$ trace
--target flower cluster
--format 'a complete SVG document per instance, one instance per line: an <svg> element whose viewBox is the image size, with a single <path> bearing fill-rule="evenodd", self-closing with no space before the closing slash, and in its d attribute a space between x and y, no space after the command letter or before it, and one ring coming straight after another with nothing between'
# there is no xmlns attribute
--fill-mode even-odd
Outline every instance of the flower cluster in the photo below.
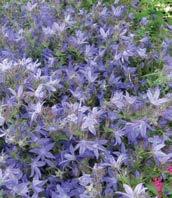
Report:
<svg viewBox="0 0 172 198"><path fill-rule="evenodd" d="M171 80L169 74L171 59L170 49L171 41L164 40L162 50L158 51L148 36L138 39L134 26L134 16L132 12L132 6L136 7L134 3L125 7L117 0L111 6L99 2L94 4L89 11L81 7L82 1L62 1L58 0L46 1L33 1L22 2L16 1L4 4L0 19L0 141L0 184L2 197L29 197L36 198L40 197L55 198L90 198L103 197L112 198L116 196L135 198L148 197L149 190L146 186L143 166L160 169L164 164L172 162L172 155L170 151L172 101L170 92ZM161 84L151 88L144 75L162 65L164 61L163 73L167 78L166 90L162 89ZM136 176L139 181L130 188L128 179ZM139 24L146 26L150 21L143 17ZM160 186L156 179L156 185ZM123 189L127 193L122 193Z"/></svg>

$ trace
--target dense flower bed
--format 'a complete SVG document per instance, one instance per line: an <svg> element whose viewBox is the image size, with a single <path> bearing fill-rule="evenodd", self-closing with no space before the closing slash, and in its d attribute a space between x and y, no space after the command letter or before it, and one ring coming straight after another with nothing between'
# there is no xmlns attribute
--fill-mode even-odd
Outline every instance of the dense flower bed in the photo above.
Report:
<svg viewBox="0 0 172 198"><path fill-rule="evenodd" d="M172 195L172 154L171 150L172 98L171 94L172 60L172 40L164 39L161 46L153 43L148 34L138 35L138 27L143 28L149 25L149 19L145 16L139 21L135 19L134 13L137 9L138 4L134 1L128 6L117 1L110 5L98 2L89 9L81 8L81 1L55 1L43 1L24 2L19 1L3 4L0 21L0 103L0 181L2 197L30 197L35 198L39 197L62 198L109 198L118 197L141 198L158 196L159 198ZM161 27L166 33L171 30L171 25Z"/></svg>

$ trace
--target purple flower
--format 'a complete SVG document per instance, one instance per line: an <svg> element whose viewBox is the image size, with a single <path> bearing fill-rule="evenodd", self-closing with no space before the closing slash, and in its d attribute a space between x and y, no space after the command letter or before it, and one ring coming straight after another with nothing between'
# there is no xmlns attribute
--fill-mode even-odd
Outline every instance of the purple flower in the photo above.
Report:
<svg viewBox="0 0 172 198"><path fill-rule="evenodd" d="M140 25L146 26L147 25L149 21L148 21L147 17L143 17L140 22Z"/></svg>
<svg viewBox="0 0 172 198"><path fill-rule="evenodd" d="M54 146L54 143L50 143L52 144L41 145L40 148L34 148L29 151L38 155L37 158L37 160L40 160L40 158L43 162L46 158L51 159L55 159L54 155L49 151L52 150Z"/></svg>
<svg viewBox="0 0 172 198"><path fill-rule="evenodd" d="M168 100L167 98L163 98L159 99L160 95L160 89L158 88L156 88L154 92L150 92L152 91L150 90L147 91L147 96L151 104L156 105L154 106L159 106L169 101Z"/></svg>
<svg viewBox="0 0 172 198"><path fill-rule="evenodd" d="M165 38L161 49L159 44L145 35L139 41L137 22L135 15L141 7L137 10L138 0L131 1L134 9L122 4L120 0L115 0L112 6L96 1L87 10L81 1L69 1L65 0L41 1L32 0L28 1L11 1L7 3L3 2L0 23L1 27L0 50L0 152L0 185L3 197L30 197L34 198L43 197L63 198L74 197L79 198L114 197L116 192L123 187L121 181L137 176L135 172L139 171L139 175L145 177L143 167L136 171L132 161L137 164L140 159L136 152L139 142L141 147L146 148L147 157L141 156L146 164L151 164L150 168L154 168L155 162L159 165L171 162L170 144L171 132L171 109L170 104L171 96L170 92L172 57L172 40ZM162 70L167 79L165 84L153 90L141 74L150 73L149 66L158 66L164 63ZM132 197L136 196L140 198L145 195L145 187L140 184L133 189L129 186L124 185L126 192L118 196ZM139 21L140 25L145 26L149 23L149 17L145 16ZM149 111L157 114L157 123L153 122ZM171 27L165 24L166 28L170 31ZM162 88L165 95L159 94ZM150 36L149 27L146 34ZM148 90L144 93L146 86Z"/></svg>
<svg viewBox="0 0 172 198"><path fill-rule="evenodd" d="M42 29L45 35L47 36L51 36L55 34L54 30L49 27L43 27Z"/></svg>
<svg viewBox="0 0 172 198"><path fill-rule="evenodd" d="M107 141L106 140L102 140L90 141L82 140L76 145L75 150L79 149L79 154L82 155L88 150L93 152L97 159L99 158L99 152L101 151L105 152L106 150L104 146L102 145L105 145Z"/></svg>
<svg viewBox="0 0 172 198"><path fill-rule="evenodd" d="M44 166L45 164L45 162L36 160L33 160L31 164L31 173L30 177L34 177L36 179L40 179L41 177L41 172L39 168Z"/></svg>
<svg viewBox="0 0 172 198"><path fill-rule="evenodd" d="M37 7L37 3L32 4L31 2L28 2L26 6L26 9L30 12L36 8Z"/></svg>
<svg viewBox="0 0 172 198"><path fill-rule="evenodd" d="M96 126L100 125L99 124L99 118L102 113L102 111L97 109L95 106L92 110L93 111L88 114L88 115L83 118L83 122L81 128L83 130L87 129L94 135L96 135Z"/></svg>
<svg viewBox="0 0 172 198"><path fill-rule="evenodd" d="M116 193L117 189L117 185L118 181L117 178L112 175L110 176L104 177L104 182L106 182L106 188L104 192L106 197L107 196L112 195L112 197L115 191Z"/></svg>
<svg viewBox="0 0 172 198"><path fill-rule="evenodd" d="M103 162L103 166L108 166L115 170L120 171L121 171L121 167L124 162L126 161L127 157L126 155L122 154L121 155L120 154L116 160L115 159L112 155L107 155L104 164Z"/></svg>
<svg viewBox="0 0 172 198"><path fill-rule="evenodd" d="M112 6L112 10L115 17L121 17L125 10L125 6L121 5L122 6L117 6L116 8Z"/></svg>
<svg viewBox="0 0 172 198"><path fill-rule="evenodd" d="M75 154L75 151L72 145L70 145L69 149L69 153L65 153L64 156L65 159L64 160L59 163L61 164L69 164L70 162L77 161L77 158Z"/></svg>
<svg viewBox="0 0 172 198"><path fill-rule="evenodd" d="M43 187L46 183L46 181L35 179L33 179L32 184L32 188L34 193L33 196L35 198L39 197L39 193L44 191L44 187Z"/></svg>
<svg viewBox="0 0 172 198"><path fill-rule="evenodd" d="M141 135L142 138L147 138L147 128L150 126L143 120L137 120L139 121L135 121L130 123L131 122L126 123L125 130L125 132L128 138L131 142L135 142L138 136Z"/></svg>
<svg viewBox="0 0 172 198"><path fill-rule="evenodd" d="M164 116L162 117L169 121L172 121L172 108L171 107L167 109L163 112L162 116Z"/></svg>
<svg viewBox="0 0 172 198"><path fill-rule="evenodd" d="M15 168L12 166L8 166L5 171L5 178L10 180L19 181L17 180L21 179L22 175L23 175L20 169L16 168Z"/></svg>
<svg viewBox="0 0 172 198"><path fill-rule="evenodd" d="M52 197L60 198L64 197L62 198L70 198L59 184L58 186L57 184L56 189L55 191L52 191Z"/></svg>
<svg viewBox="0 0 172 198"><path fill-rule="evenodd" d="M126 99L127 103L131 105L132 103L133 105L136 100L136 97L132 96L131 95L130 97L128 92L126 92L125 101Z"/></svg>
<svg viewBox="0 0 172 198"><path fill-rule="evenodd" d="M76 32L76 36L75 41L77 45L80 45L88 43L87 42L86 39L87 41L87 37L86 36L82 31L78 30Z"/></svg>
<svg viewBox="0 0 172 198"><path fill-rule="evenodd" d="M117 108L122 109L123 108L125 103L124 102L124 96L122 92L115 92L113 96L110 101L110 103L116 106Z"/></svg>
<svg viewBox="0 0 172 198"><path fill-rule="evenodd" d="M87 70L85 71L83 71L83 72L89 83L94 83L98 77L98 74L94 73L90 67L89 67L85 69Z"/></svg>
<svg viewBox="0 0 172 198"><path fill-rule="evenodd" d="M107 39L107 38L109 35L109 28L106 32L103 28L100 28L100 33L103 39Z"/></svg>
<svg viewBox="0 0 172 198"><path fill-rule="evenodd" d="M17 92L10 88L9 89L13 95L17 100L18 102L21 98L22 100L23 91L24 93L23 89L23 85L20 85L18 88Z"/></svg>
<svg viewBox="0 0 172 198"><path fill-rule="evenodd" d="M143 58L146 57L146 48L138 48L137 51L138 55Z"/></svg>
<svg viewBox="0 0 172 198"><path fill-rule="evenodd" d="M93 178L88 174L84 174L79 178L79 182L82 186L86 186L92 183L93 182Z"/></svg>
<svg viewBox="0 0 172 198"><path fill-rule="evenodd" d="M36 103L38 104L32 104L31 109L33 109L32 113L31 114L31 122L33 122L37 117L37 116L41 114L42 110L43 103L39 102Z"/></svg>
<svg viewBox="0 0 172 198"><path fill-rule="evenodd" d="M125 135L125 131L121 130L114 130L113 132L115 139L116 140L115 145L117 144L121 145L122 141L122 137Z"/></svg>
<svg viewBox="0 0 172 198"><path fill-rule="evenodd" d="M166 163L172 158L172 154L168 154L164 153L161 149L165 147L165 144L153 144L152 147L152 151L151 151L153 155L161 164L165 164Z"/></svg>
<svg viewBox="0 0 172 198"><path fill-rule="evenodd" d="M19 184L15 184L11 186L9 186L9 188L12 192L12 193L14 196L17 195L24 197L27 197L29 192L28 183L21 183Z"/></svg>
<svg viewBox="0 0 172 198"><path fill-rule="evenodd" d="M64 32L66 28L66 24L64 23L59 24L55 22L54 24L53 22L52 29L53 31L58 33L60 35Z"/></svg>

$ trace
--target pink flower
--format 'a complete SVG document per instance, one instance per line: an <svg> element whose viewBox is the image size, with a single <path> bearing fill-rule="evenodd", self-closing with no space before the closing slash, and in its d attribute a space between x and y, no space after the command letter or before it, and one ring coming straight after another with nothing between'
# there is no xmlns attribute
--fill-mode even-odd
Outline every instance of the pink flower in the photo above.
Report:
<svg viewBox="0 0 172 198"><path fill-rule="evenodd" d="M153 178L153 184L158 194L158 198L162 198L163 197L164 183L161 178L157 177Z"/></svg>
<svg viewBox="0 0 172 198"><path fill-rule="evenodd" d="M167 168L168 173L172 174L172 165L168 167Z"/></svg>

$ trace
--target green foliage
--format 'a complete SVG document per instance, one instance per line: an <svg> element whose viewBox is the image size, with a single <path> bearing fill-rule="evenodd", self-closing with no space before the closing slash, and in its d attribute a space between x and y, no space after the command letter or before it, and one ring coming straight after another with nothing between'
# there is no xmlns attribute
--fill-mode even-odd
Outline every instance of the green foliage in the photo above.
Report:
<svg viewBox="0 0 172 198"><path fill-rule="evenodd" d="M162 128L158 128L154 131L150 131L149 134L149 136L152 137L158 135L160 136L164 134L164 132Z"/></svg>
<svg viewBox="0 0 172 198"><path fill-rule="evenodd" d="M2 194L4 194L2 189L1 191L0 189L0 198L4 198L4 195Z"/></svg>
<svg viewBox="0 0 172 198"><path fill-rule="evenodd" d="M88 10L94 5L92 4L94 4L98 1L96 0L84 0L83 2L82 0L81 7L82 7Z"/></svg>
<svg viewBox="0 0 172 198"><path fill-rule="evenodd" d="M16 117L19 113L19 109L17 106L15 109L14 107L10 113L10 115L8 121L12 123L15 121L16 121L17 118Z"/></svg>
<svg viewBox="0 0 172 198"><path fill-rule="evenodd" d="M67 140L68 139L66 135L64 133L56 132L52 134L52 137L54 141L58 143L58 142Z"/></svg>
<svg viewBox="0 0 172 198"><path fill-rule="evenodd" d="M62 171L59 169L56 170L58 171L55 171L56 178L57 177L61 179L63 178L63 173L64 175L63 171Z"/></svg>
<svg viewBox="0 0 172 198"><path fill-rule="evenodd" d="M0 138L0 152L1 152L5 144L5 142L3 138Z"/></svg>
<svg viewBox="0 0 172 198"><path fill-rule="evenodd" d="M37 59L41 60L41 57L43 50L44 49L48 47L49 43L44 42L44 43L39 44L41 45L37 45L38 42L37 42L36 38L33 37L30 32L28 33L27 33L26 37L28 45L29 45L28 52L27 52L29 57L32 57L33 60L37 60Z"/></svg>
<svg viewBox="0 0 172 198"><path fill-rule="evenodd" d="M103 134L104 138L111 137L113 136L114 130L110 128L106 127L103 127L102 132L103 130L102 136Z"/></svg>
<svg viewBox="0 0 172 198"><path fill-rule="evenodd" d="M77 49L73 47L69 47L67 51L66 56L68 53L68 56L72 56L72 58L78 62L84 61L83 56Z"/></svg>
<svg viewBox="0 0 172 198"><path fill-rule="evenodd" d="M165 28L162 28L162 26L168 22L168 23L172 24L172 14L171 14L169 9L170 4L169 1L165 0L141 0L140 3L139 10L131 9L132 13L133 11L135 15L135 22L133 25L133 27L135 27L138 34L138 38L139 36L140 38L146 35L149 35L151 39L154 43L159 48L161 43L163 39L168 33ZM139 23L140 21L143 17L147 17L149 21L148 25L144 26L140 26Z"/></svg>
<svg viewBox="0 0 172 198"><path fill-rule="evenodd" d="M59 61L59 65L65 65L67 62L67 58L65 53L58 49L55 49L55 56L58 60Z"/></svg>
<svg viewBox="0 0 172 198"><path fill-rule="evenodd" d="M168 197L172 198L172 183L166 183L165 186L165 192L166 192L170 195Z"/></svg>
<svg viewBox="0 0 172 198"><path fill-rule="evenodd" d="M79 63L84 61L82 54L75 48L74 47L70 47L67 49L68 50L64 52L59 49L60 48L55 48L54 50L54 54L56 58L57 58L59 62L58 66L65 65L67 62L69 57L71 56L73 60L77 61L75 62L79 62Z"/></svg>
<svg viewBox="0 0 172 198"><path fill-rule="evenodd" d="M155 72L151 73L149 73L143 76L147 81L148 85L148 87L155 87L160 85L163 86L167 85L167 84L169 80L165 74L162 70L155 70Z"/></svg>
<svg viewBox="0 0 172 198"><path fill-rule="evenodd" d="M84 137L84 133L82 131L78 130L76 130L75 133L76 136L80 138L83 138Z"/></svg>
<svg viewBox="0 0 172 198"><path fill-rule="evenodd" d="M151 184L146 184L147 189L148 187L149 193L153 196L154 194L155 196L157 192L156 191L155 186L154 188L153 184L149 183Z"/></svg>
<svg viewBox="0 0 172 198"><path fill-rule="evenodd" d="M138 147L135 151L134 155L136 156L134 160L134 164L133 169L134 171L143 169L143 164L145 164L145 163L150 157L150 153L142 148L143 147Z"/></svg>
<svg viewBox="0 0 172 198"><path fill-rule="evenodd" d="M130 185L130 179L127 177L129 176L127 176L123 173L121 173L118 178L118 179L122 184L126 184Z"/></svg>

